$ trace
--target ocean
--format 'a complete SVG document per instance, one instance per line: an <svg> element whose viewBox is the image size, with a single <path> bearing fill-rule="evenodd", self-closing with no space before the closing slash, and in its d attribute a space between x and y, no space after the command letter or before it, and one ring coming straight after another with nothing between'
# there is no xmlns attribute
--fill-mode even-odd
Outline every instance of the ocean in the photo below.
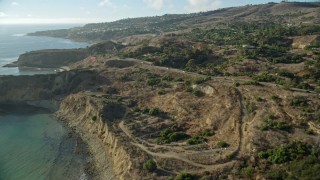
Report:
<svg viewBox="0 0 320 180"><path fill-rule="evenodd" d="M86 164L89 159L89 152L79 153L79 145L76 137L70 138L68 130L59 122L53 119L50 114L44 113L32 113L30 114L11 114L0 116L0 180L57 180L55 179L64 180L87 179L88 177L85 172Z"/></svg>
<svg viewBox="0 0 320 180"><path fill-rule="evenodd" d="M38 108L21 107L4 105L0 105L0 180L58 180L89 179L85 172L91 160L85 144L81 142L81 139L53 117L49 112L43 111ZM74 25L0 25L0 75L29 75L50 73L45 71L25 71L21 72L18 68L5 68L1 66L17 60L20 54L28 51L44 49L64 48L79 48L88 46L87 43L74 42L70 40L46 37L35 37L25 36L26 33L42 30L66 28L73 27Z"/></svg>
<svg viewBox="0 0 320 180"><path fill-rule="evenodd" d="M44 30L61 29L66 29L72 27L81 26L79 25L0 25L0 75L29 75L38 74L51 73L46 71L21 71L17 68L5 68L1 66L8 64L17 60L20 54L30 51L44 49L62 49L81 48L85 47L89 45L88 43L80 42L76 42L66 39L46 37L42 37L26 36L27 33Z"/></svg>

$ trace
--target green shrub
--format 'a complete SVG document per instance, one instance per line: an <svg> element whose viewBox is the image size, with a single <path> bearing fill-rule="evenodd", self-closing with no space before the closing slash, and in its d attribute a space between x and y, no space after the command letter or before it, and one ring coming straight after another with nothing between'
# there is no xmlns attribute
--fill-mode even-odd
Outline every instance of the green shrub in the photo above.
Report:
<svg viewBox="0 0 320 180"><path fill-rule="evenodd" d="M196 84L201 84L207 81L207 79L205 78L197 78L192 81Z"/></svg>
<svg viewBox="0 0 320 180"><path fill-rule="evenodd" d="M272 75L267 73L264 73L259 75L255 75L254 74L253 79L260 82L276 82L274 81L278 80L278 78Z"/></svg>
<svg viewBox="0 0 320 180"><path fill-rule="evenodd" d="M215 135L213 134L215 133L207 129L206 130L200 133L200 135L196 135L191 137L193 138L188 139L186 143L190 145L194 145L203 143L207 141L207 137Z"/></svg>
<svg viewBox="0 0 320 180"><path fill-rule="evenodd" d="M193 177L193 175L186 172L183 172L179 174L173 179L176 180L195 180L196 179L194 175Z"/></svg>
<svg viewBox="0 0 320 180"><path fill-rule="evenodd" d="M164 90L159 90L158 93L158 95L165 95L167 92Z"/></svg>
<svg viewBox="0 0 320 180"><path fill-rule="evenodd" d="M170 84L163 82L162 82L157 85L160 87L167 88L171 88L172 86Z"/></svg>
<svg viewBox="0 0 320 180"><path fill-rule="evenodd" d="M263 119L263 120L266 124L260 127L260 131L261 130L265 131L270 129L274 129L290 132L292 128L292 125L288 123L282 121L276 120L276 117L274 115L270 114L264 118Z"/></svg>
<svg viewBox="0 0 320 180"><path fill-rule="evenodd" d="M261 131L265 131L269 130L269 126L268 125L264 125L259 128Z"/></svg>
<svg viewBox="0 0 320 180"><path fill-rule="evenodd" d="M175 79L173 77L169 76L166 76L162 77L162 80L167 81L173 81Z"/></svg>
<svg viewBox="0 0 320 180"><path fill-rule="evenodd" d="M146 161L143 166L143 169L148 171L151 172L155 171L157 168L156 162L154 160L150 159Z"/></svg>
<svg viewBox="0 0 320 180"><path fill-rule="evenodd" d="M154 116L158 115L160 112L160 111L157 107L153 107L155 108L150 109L148 113L149 115Z"/></svg>
<svg viewBox="0 0 320 180"><path fill-rule="evenodd" d="M161 79L156 78L152 78L147 80L147 85L151 86L155 86L159 84L160 84L161 80Z"/></svg>
<svg viewBox="0 0 320 180"><path fill-rule="evenodd" d="M93 120L91 121L96 121L97 120L97 116L93 116L91 119Z"/></svg>
<svg viewBox="0 0 320 180"><path fill-rule="evenodd" d="M287 131L289 132L292 128L293 127L289 124L285 122L279 121L271 120L268 122L268 126L274 129L278 129L283 131Z"/></svg>
<svg viewBox="0 0 320 180"><path fill-rule="evenodd" d="M229 144L223 141L221 141L217 143L217 146L221 148L225 148L231 146Z"/></svg>
<svg viewBox="0 0 320 180"><path fill-rule="evenodd" d="M145 107L142 109L142 113L147 114L148 114L150 110L148 109L150 108Z"/></svg>
<svg viewBox="0 0 320 180"><path fill-rule="evenodd" d="M311 129L306 129L304 132L305 134L310 135L315 135L314 131Z"/></svg>
<svg viewBox="0 0 320 180"><path fill-rule="evenodd" d="M248 178L252 178L254 174L254 168L250 166L244 168L242 168L240 172L240 175L243 177Z"/></svg>
<svg viewBox="0 0 320 180"><path fill-rule="evenodd" d="M167 128L168 129L164 129L164 130L160 132L160 136L163 138L167 137L172 131L171 130Z"/></svg>
<svg viewBox="0 0 320 180"><path fill-rule="evenodd" d="M262 102L263 101L263 97L262 99L259 95L257 98L256 96L256 100L259 102Z"/></svg>
<svg viewBox="0 0 320 180"><path fill-rule="evenodd" d="M273 95L272 94L271 99L275 101L280 99L280 97L276 95Z"/></svg>
<svg viewBox="0 0 320 180"><path fill-rule="evenodd" d="M173 80L176 82L183 82L184 81L183 78L177 78Z"/></svg>
<svg viewBox="0 0 320 180"><path fill-rule="evenodd" d="M133 107L131 110L131 112L139 112L141 110L137 107Z"/></svg>
<svg viewBox="0 0 320 180"><path fill-rule="evenodd" d="M202 91L195 89L194 89L192 93L194 95L198 97L203 96L204 93Z"/></svg>
<svg viewBox="0 0 320 180"><path fill-rule="evenodd" d="M185 80L185 82L184 82L186 86L190 86L191 85L191 81L189 80Z"/></svg>
<svg viewBox="0 0 320 180"><path fill-rule="evenodd" d="M249 112L249 114L254 112L256 108L255 103L251 102L247 102L249 103L246 103L246 110L248 114Z"/></svg>
<svg viewBox="0 0 320 180"><path fill-rule="evenodd" d="M309 145L301 142L292 142L266 151L262 151L258 153L258 157L261 158L266 159L271 162L274 163L279 164L284 163L295 160L299 159L305 156L311 155L313 151L312 150L312 146Z"/></svg>
<svg viewBox="0 0 320 180"><path fill-rule="evenodd" d="M239 87L240 85L241 84L237 81L234 81L233 84L234 87Z"/></svg>
<svg viewBox="0 0 320 180"><path fill-rule="evenodd" d="M186 92L188 92L192 93L193 92L193 88L189 86L188 85L185 89Z"/></svg>
<svg viewBox="0 0 320 180"><path fill-rule="evenodd" d="M283 71L279 71L278 74L280 76L286 77L292 79L296 76L292 73L288 71L282 70Z"/></svg>
<svg viewBox="0 0 320 180"><path fill-rule="evenodd" d="M258 153L258 157L262 159L267 159L269 157L269 153L266 151L262 151Z"/></svg>
<svg viewBox="0 0 320 180"><path fill-rule="evenodd" d="M227 156L227 159L232 160L236 155L236 153L229 153L231 154L227 154L226 158Z"/></svg>
<svg viewBox="0 0 320 180"><path fill-rule="evenodd" d="M160 139L157 141L160 143L169 143L185 139L189 137L186 133L181 131L175 132L174 132L170 129L167 128L160 132Z"/></svg>
<svg viewBox="0 0 320 180"><path fill-rule="evenodd" d="M320 179L320 159L314 156L308 156L308 157L298 160L294 161L290 163L287 170L290 172L288 179L309 179L316 180Z"/></svg>
<svg viewBox="0 0 320 180"><path fill-rule="evenodd" d="M131 76L129 74L126 74L122 75L119 79L119 81L123 82L130 81L132 80Z"/></svg>
<svg viewBox="0 0 320 180"><path fill-rule="evenodd" d="M182 140L188 137L186 133L181 131L177 132L174 132L170 134L169 134L168 138L169 137L170 142L172 142Z"/></svg>
<svg viewBox="0 0 320 180"><path fill-rule="evenodd" d="M280 180L285 179L288 175L288 174L285 170L281 169L272 169L274 170L269 170L271 171L267 172L266 177L271 180Z"/></svg>
<svg viewBox="0 0 320 180"><path fill-rule="evenodd" d="M261 84L257 81L251 80L253 81L247 81L242 84L246 85L251 85L260 86Z"/></svg>
<svg viewBox="0 0 320 180"><path fill-rule="evenodd" d="M202 136L193 136L192 138L188 139L186 143L190 145L202 144L203 143L207 141L208 140L204 137Z"/></svg>
<svg viewBox="0 0 320 180"><path fill-rule="evenodd" d="M295 96L292 100L291 98L291 104L292 106L296 106L303 107L308 106L308 101L309 101L306 97L300 96L296 97Z"/></svg>
<svg viewBox="0 0 320 180"><path fill-rule="evenodd" d="M200 135L204 137L214 136L212 135L216 134L214 132L207 129L203 131Z"/></svg>

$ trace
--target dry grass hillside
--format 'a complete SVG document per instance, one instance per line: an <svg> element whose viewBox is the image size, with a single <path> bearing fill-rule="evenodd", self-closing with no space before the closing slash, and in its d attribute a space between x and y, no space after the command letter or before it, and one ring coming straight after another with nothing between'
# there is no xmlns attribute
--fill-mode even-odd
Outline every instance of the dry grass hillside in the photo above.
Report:
<svg viewBox="0 0 320 180"><path fill-rule="evenodd" d="M59 116L71 119L75 127L83 126L90 129L91 133L96 134L104 142L108 148L108 144L121 149L118 155L111 153L115 164L120 161L130 162L130 166L120 165L114 167L114 172L124 179L130 175L137 179L167 179L183 172L196 177L236 179L247 176L240 173L244 168L255 167L250 176L260 179L265 176L265 172L276 167L265 160L258 157L258 153L264 150L280 146L292 142L301 142L319 146L319 123L317 119L320 102L318 94L310 93L299 90L289 90L281 86L270 83L253 83L245 77L218 77L204 80L205 76L180 70L149 65L142 61L131 59L109 59L101 57L98 61L97 79L105 79L104 83L91 81L92 86L85 91L71 95L63 101ZM156 169L149 172L144 167L146 162L151 159L156 163ZM89 65L84 61L80 68L95 68ZM115 134L116 138L110 135Z"/></svg>

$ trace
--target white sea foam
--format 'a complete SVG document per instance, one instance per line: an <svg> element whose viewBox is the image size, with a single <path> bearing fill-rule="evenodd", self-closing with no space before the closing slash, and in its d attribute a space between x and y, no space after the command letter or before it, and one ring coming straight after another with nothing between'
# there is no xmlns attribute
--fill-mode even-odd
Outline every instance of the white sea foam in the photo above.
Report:
<svg viewBox="0 0 320 180"><path fill-rule="evenodd" d="M8 63L12 62L17 61L19 57L11 57L7 58L0 58L0 64L4 63Z"/></svg>
<svg viewBox="0 0 320 180"><path fill-rule="evenodd" d="M11 36L17 37L21 37L27 35L25 34L14 34Z"/></svg>

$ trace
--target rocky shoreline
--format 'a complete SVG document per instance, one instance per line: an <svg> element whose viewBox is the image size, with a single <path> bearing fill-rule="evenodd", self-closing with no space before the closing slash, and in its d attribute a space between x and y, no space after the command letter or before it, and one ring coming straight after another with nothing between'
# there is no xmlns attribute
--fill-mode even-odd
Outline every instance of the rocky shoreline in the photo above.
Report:
<svg viewBox="0 0 320 180"><path fill-rule="evenodd" d="M77 143L74 153L79 154L84 154L89 153L90 160L85 163L84 168L84 174L83 179L104 180L112 180L116 179L112 169L112 164L109 156L102 141L96 136L87 131L83 126L79 126L75 125L72 121L56 113L57 109L57 101L51 101L51 106L49 102L43 103L38 103L36 102L32 103L28 102L17 104L5 104L7 103L0 104L0 116L14 113L25 114L29 114L34 112L39 113L43 112L48 113L52 113L52 118L60 122L68 131L68 134L64 137L63 141L67 141L68 139L73 138ZM48 108L50 107L56 107L54 108Z"/></svg>
<svg viewBox="0 0 320 180"><path fill-rule="evenodd" d="M103 180L112 180L116 179L113 172L112 168L112 164L109 157L104 149L103 145L99 139L92 134L88 133L87 132L82 126L78 127L74 126L71 122L63 117L58 116L60 115L54 114L55 118L64 124L64 126L68 128L71 132L75 133L80 139L81 143L82 143L86 144L91 157L93 161L87 164L85 174L89 176L90 178L88 179Z"/></svg>

